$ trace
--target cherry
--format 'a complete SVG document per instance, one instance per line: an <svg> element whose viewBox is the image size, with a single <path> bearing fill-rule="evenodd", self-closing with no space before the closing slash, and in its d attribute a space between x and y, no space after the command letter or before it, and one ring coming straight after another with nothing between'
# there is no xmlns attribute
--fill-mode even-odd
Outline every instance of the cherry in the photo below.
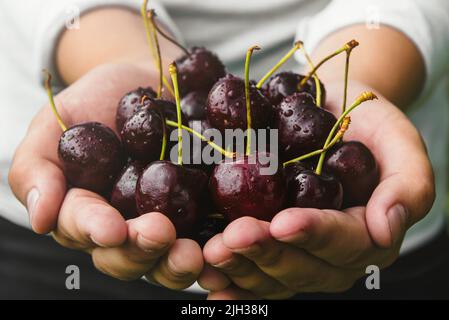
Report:
<svg viewBox="0 0 449 320"><path fill-rule="evenodd" d="M143 214L154 211L160 212L166 215L173 223L178 233L178 237L191 236L197 224L201 221L204 214L204 209L202 205L203 198L207 189L207 175L200 170L192 169L177 165L167 161L156 161L146 167L139 178L137 183L136 196L137 210L139 214Z"/></svg>
<svg viewBox="0 0 449 320"><path fill-rule="evenodd" d="M310 170L303 170L294 175L290 179L288 185L287 198L287 202L289 206L305 208L330 209L340 209L343 201L343 188L340 182L333 176L323 174L319 175Z"/></svg>
<svg viewBox="0 0 449 320"><path fill-rule="evenodd" d="M199 92L208 93L211 88L217 80L226 74L225 67L217 55L203 47L193 47L188 50L185 48L159 28L158 24L154 20L155 13L153 11L150 16L152 27L155 30L163 37L177 46L184 51L184 55L183 55L175 61L177 66L179 78L179 86L182 97L183 96L191 92Z"/></svg>
<svg viewBox="0 0 449 320"><path fill-rule="evenodd" d="M330 131L336 122L336 118L329 112L316 106L313 97L307 93L296 93L287 97L275 108L274 117L274 128L278 129L280 153L284 159L288 159L298 155L304 154L322 148L327 137Z"/></svg>
<svg viewBox="0 0 449 320"><path fill-rule="evenodd" d="M109 128L100 123L94 122L89 122L73 126L65 131L60 138L58 149L58 154L63 166L65 176L70 184L75 187L86 189L100 194L105 195L110 191L115 180L122 167L124 158L121 143L113 131Z"/></svg>
<svg viewBox="0 0 449 320"><path fill-rule="evenodd" d="M188 121L197 120L202 120L206 119L206 106L207 94L195 91L189 93L182 98L181 103L181 108L184 115Z"/></svg>
<svg viewBox="0 0 449 320"><path fill-rule="evenodd" d="M132 161L123 169L116 182L112 190L110 203L114 207L123 215L125 219L132 219L138 216L137 212L136 201L136 189L138 178L140 174L144 167L142 163L136 161Z"/></svg>
<svg viewBox="0 0 449 320"><path fill-rule="evenodd" d="M190 92L197 91L206 93L210 90L217 80L226 74L224 65L216 55L210 51L202 47L194 47L189 49L187 54L177 59L176 62L178 66L179 78L179 83L181 90L181 94L184 95Z"/></svg>
<svg viewBox="0 0 449 320"><path fill-rule="evenodd" d="M309 78L303 88L299 88L299 84L306 76L291 72L287 71L285 72L281 72L270 78L267 83L263 86L263 90L266 96L270 101L274 105L278 105L284 98L293 94L297 92L305 92L310 94L316 99L317 95L316 88L316 84L315 79ZM326 94L325 87L320 80L321 94L321 100L323 105L325 104Z"/></svg>
<svg viewBox="0 0 449 320"><path fill-rule="evenodd" d="M161 151L163 140L165 121L161 113L157 107L143 107L128 119L125 123L121 132L122 141L129 156L133 159L143 161L146 163L159 159Z"/></svg>
<svg viewBox="0 0 449 320"><path fill-rule="evenodd" d="M141 106L141 102L143 97L145 96L149 98L156 98L156 91L155 93L151 87L144 88L140 87L129 92L124 96L120 99L117 109L116 114L116 127L119 132L122 130L124 124Z"/></svg>
<svg viewBox="0 0 449 320"><path fill-rule="evenodd" d="M48 96L51 108L63 132L58 143L58 155L62 165L64 174L69 184L74 187L86 189L97 193L104 196L108 195L116 178L122 167L124 160L124 156L122 146L117 136L109 127L97 122L88 122L75 125L67 129L60 116L56 108L53 97L51 86L51 75L48 71L44 70L47 76L45 86Z"/></svg>
<svg viewBox="0 0 449 320"><path fill-rule="evenodd" d="M379 170L375 158L369 149L362 143L358 141L349 141L341 144L330 150L327 155L324 166L324 170L333 174L341 181L344 192L344 198L343 203L344 207L361 206L366 205L372 193L379 182Z"/></svg>
<svg viewBox="0 0 449 320"><path fill-rule="evenodd" d="M216 165L211 175L209 182L209 190L217 211L223 214L231 221L244 216L251 216L261 220L270 221L276 213L282 209L284 204L286 185L282 170L278 170L272 175L263 174L262 168L268 168L269 164L261 164L259 160L259 152L248 156L238 156L231 162L225 160Z"/></svg>
<svg viewBox="0 0 449 320"><path fill-rule="evenodd" d="M247 130L247 117L245 103L245 84L243 79L228 74L214 85L209 94L207 102L207 119L212 126L222 132L226 129L238 129ZM272 119L272 106L268 100L253 83L249 86L252 113L251 120L253 129L263 129L268 126Z"/></svg>

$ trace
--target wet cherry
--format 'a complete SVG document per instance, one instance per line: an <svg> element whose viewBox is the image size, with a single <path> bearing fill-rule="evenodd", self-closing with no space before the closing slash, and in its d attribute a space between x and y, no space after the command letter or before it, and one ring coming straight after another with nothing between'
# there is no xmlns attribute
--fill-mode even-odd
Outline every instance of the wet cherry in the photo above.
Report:
<svg viewBox="0 0 449 320"><path fill-rule="evenodd" d="M379 182L379 170L375 158L369 149L362 143L358 141L349 141L341 144L332 149L328 152L324 166L324 170L329 172L336 176L341 181L344 192L343 207L361 206L366 205L372 193Z"/></svg>
<svg viewBox="0 0 449 320"><path fill-rule="evenodd" d="M295 93L287 97L275 108L274 117L274 128L278 129L279 141L279 148L282 158L286 160L322 148L329 133L337 119L329 112L316 106L313 98L310 94L304 93Z"/></svg>
<svg viewBox="0 0 449 320"><path fill-rule="evenodd" d="M145 96L149 98L156 98L156 94L151 87L144 88L141 87L129 92L124 96L120 100L117 108L116 115L116 127L119 133L122 129L124 124L141 106L141 102L143 97Z"/></svg>
<svg viewBox="0 0 449 320"><path fill-rule="evenodd" d="M144 167L143 164L136 161L133 161L128 164L124 168L116 181L112 190L110 203L114 207L123 215L125 219L132 219L138 216L137 212L135 196L137 182L140 174Z"/></svg>

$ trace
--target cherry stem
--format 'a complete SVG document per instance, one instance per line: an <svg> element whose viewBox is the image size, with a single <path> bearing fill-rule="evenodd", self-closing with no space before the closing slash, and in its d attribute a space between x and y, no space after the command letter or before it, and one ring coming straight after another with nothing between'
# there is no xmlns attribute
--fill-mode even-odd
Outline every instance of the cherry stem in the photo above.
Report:
<svg viewBox="0 0 449 320"><path fill-rule="evenodd" d="M351 50L355 47L359 45L358 41L352 40L347 43L344 46L333 53L329 55L323 59L310 71L309 72L306 77L302 79L299 85L299 88L303 88L306 83L316 72L324 63L343 52L348 51L346 50Z"/></svg>
<svg viewBox="0 0 449 320"><path fill-rule="evenodd" d="M148 22L149 20L147 14L147 6L148 0L144 0L142 5L141 8L141 15L143 19L146 36L147 40L153 60L153 61L156 66L158 66L156 49L153 43L152 34L151 28L152 28ZM174 96L174 92L165 76L166 75L162 75L163 79L162 79L165 86L171 95Z"/></svg>
<svg viewBox="0 0 449 320"><path fill-rule="evenodd" d="M161 36L176 46L180 49L188 56L190 56L190 52L187 49L174 39L168 35L155 23L154 22L154 27ZM156 17L156 14L153 15Z"/></svg>
<svg viewBox="0 0 449 320"><path fill-rule="evenodd" d="M154 10L150 10L148 16L149 19L151 23L151 28L152 36L154 43L156 57L156 61L159 77L157 93L157 98L160 99L162 94L163 81L163 77L162 62L160 49L157 32L156 33L154 18Z"/></svg>
<svg viewBox="0 0 449 320"><path fill-rule="evenodd" d="M328 144L326 148L316 150L307 154L301 156L288 161L283 163L283 167L285 167L290 164L295 162L302 161L311 157L321 154L326 151L330 149L332 147L342 138L344 134L347 130L349 126L350 121L350 117L348 115L343 122L339 130L332 141Z"/></svg>
<svg viewBox="0 0 449 320"><path fill-rule="evenodd" d="M350 56L353 48L355 48L358 44L358 42L354 40L353 41L357 44L353 44L355 45L349 47L346 51L345 71L344 76L344 92L343 96L342 113L345 112L346 108L347 100L348 77L349 77L349 66Z"/></svg>
<svg viewBox="0 0 449 320"><path fill-rule="evenodd" d="M171 76L174 89L176 105L177 117L178 139L178 165L182 165L182 122L181 109L180 98L178 82L177 67L175 62L174 62L169 65L169 72Z"/></svg>
<svg viewBox="0 0 449 320"><path fill-rule="evenodd" d="M379 99L374 93L370 92L363 92L353 103L349 108L345 110L334 125L329 134L327 138L323 147L326 150L332 139L336 130L338 129L348 115L352 111L364 102L371 100ZM315 173L319 175L321 174L326 152L324 151L320 156L316 169ZM341 137L339 137L333 140L339 141ZM345 120L348 122L349 126L349 120Z"/></svg>
<svg viewBox="0 0 449 320"><path fill-rule="evenodd" d="M247 117L247 135L246 156L250 155L251 151L251 130L252 126L251 111L250 90L249 85L249 68L252 54L254 50L260 50L259 46L255 45L255 46L250 47L247 51L245 63L245 72L244 77L245 95L246 109Z"/></svg>
<svg viewBox="0 0 449 320"><path fill-rule="evenodd" d="M50 105L59 125L60 125L61 128L64 133L67 129L66 125L63 122L56 108L53 96L51 85L51 81L52 77L49 71L45 69L43 71L45 75L46 73L47 78L45 82L45 87L49 99Z"/></svg>
<svg viewBox="0 0 449 320"><path fill-rule="evenodd" d="M319 107L323 106L322 105L322 99L321 84L318 76L316 72L315 73L313 76L315 82L316 92L316 105ZM314 64L311 58L305 48L303 44L302 43L302 47L304 55L309 66L312 70L315 68Z"/></svg>
<svg viewBox="0 0 449 320"><path fill-rule="evenodd" d="M292 49L291 49L267 72L259 81L256 86L259 90L265 82L270 78L273 73L277 71L280 67L294 55L294 53L302 47L302 43L301 41L297 41L294 45Z"/></svg>
<svg viewBox="0 0 449 320"><path fill-rule="evenodd" d="M228 151L222 148L215 143L209 140L204 136L200 133L187 126L183 125L182 124L182 129L196 136L202 140L203 141L207 143L216 150L226 157L231 159L235 157L235 153L230 151ZM178 126L177 122L171 121L166 119L166 124L172 127L178 127Z"/></svg>
<svg viewBox="0 0 449 320"><path fill-rule="evenodd" d="M159 158L161 161L165 159L166 148L167 144L167 133L165 117L162 111L160 110L159 109L159 113L162 119L162 130L163 128L162 144L161 149L160 158Z"/></svg>

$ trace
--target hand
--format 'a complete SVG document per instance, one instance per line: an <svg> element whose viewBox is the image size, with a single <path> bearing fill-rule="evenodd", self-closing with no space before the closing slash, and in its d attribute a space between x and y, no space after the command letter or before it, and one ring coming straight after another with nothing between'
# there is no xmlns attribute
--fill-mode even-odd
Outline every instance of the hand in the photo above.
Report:
<svg viewBox="0 0 449 320"><path fill-rule="evenodd" d="M414 127L400 110L379 95L379 100L366 103L351 114L352 121L345 140L360 140L368 146L375 156L380 167L381 179L366 207L355 207L342 211L299 208L291 208L278 213L270 223L246 217L233 221L223 233L212 238L204 248L205 261L215 268L200 276L199 284L212 291L210 299L235 299L252 297L281 299L303 292L340 292L349 289L355 281L364 275L366 267L373 264L383 268L393 263L397 257L406 230L426 215L432 205L435 196L433 174L422 139ZM341 106L340 100L342 83L327 84L329 100L327 108L338 114ZM360 93L369 89L358 83L351 83L348 97L350 102Z"/></svg>
<svg viewBox="0 0 449 320"><path fill-rule="evenodd" d="M66 182L57 153L57 147L61 131L49 106L44 106L33 120L26 136L16 152L10 171L9 180L12 190L20 201L27 206L33 230L41 234L51 232L56 241L66 247L85 251L91 253L95 266L100 270L116 278L127 280L136 279L144 275L150 280L170 288L179 289L187 287L195 281L203 266L203 259L200 247L193 241L185 239L176 240L175 228L166 217L159 213L149 213L132 220L125 221L117 210L110 206L107 201L98 195L87 190L77 189L66 190ZM95 68L61 93L56 98L56 105L67 126L87 121L98 121L115 129L115 112L119 99L127 92L139 86L154 85L148 72L142 68L127 64L105 65Z"/></svg>

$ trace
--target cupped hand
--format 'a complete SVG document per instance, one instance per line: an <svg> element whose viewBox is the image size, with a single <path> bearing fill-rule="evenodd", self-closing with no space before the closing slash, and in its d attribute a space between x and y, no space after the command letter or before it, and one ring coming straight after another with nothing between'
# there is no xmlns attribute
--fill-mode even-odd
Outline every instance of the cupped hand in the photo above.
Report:
<svg viewBox="0 0 449 320"><path fill-rule="evenodd" d="M177 239L175 229L170 220L160 213L149 213L132 220L125 221L118 211L109 205L107 201L99 195L83 189L75 189L67 190L67 185L57 153L58 142L62 132L49 106L44 106L32 122L24 139L16 152L10 171L9 178L10 186L17 197L28 209L31 225L34 231L42 234L51 232L56 241L66 247L85 251L91 253L95 266L100 270L116 278L127 280L137 279L144 275L151 281L170 288L179 289L187 287L195 281L203 266L203 259L201 249L193 240ZM56 105L67 127L87 121L99 121L115 130L115 114L119 99L127 92L141 86L157 86L150 75L145 69L129 64L102 65L95 68L55 97Z"/></svg>
<svg viewBox="0 0 449 320"><path fill-rule="evenodd" d="M200 276L199 283L205 288L212 291L208 298L215 299L235 299L253 297L279 299L306 292L340 292L349 289L357 279L363 276L368 265L376 265L381 268L391 265L398 256L400 247L407 229L425 216L432 206L435 196L433 172L422 140L418 132L402 112L379 94L379 100L365 103L351 114L352 122L344 140L359 140L368 146L377 159L381 174L380 181L366 207L354 207L342 211L305 208L290 208L278 213L270 223L247 217L241 218L231 223L224 232L211 239L204 248L205 261L212 266L208 273ZM338 115L341 107L342 83L327 84L329 100L327 108ZM360 93L371 89L359 83L349 83L349 103Z"/></svg>

